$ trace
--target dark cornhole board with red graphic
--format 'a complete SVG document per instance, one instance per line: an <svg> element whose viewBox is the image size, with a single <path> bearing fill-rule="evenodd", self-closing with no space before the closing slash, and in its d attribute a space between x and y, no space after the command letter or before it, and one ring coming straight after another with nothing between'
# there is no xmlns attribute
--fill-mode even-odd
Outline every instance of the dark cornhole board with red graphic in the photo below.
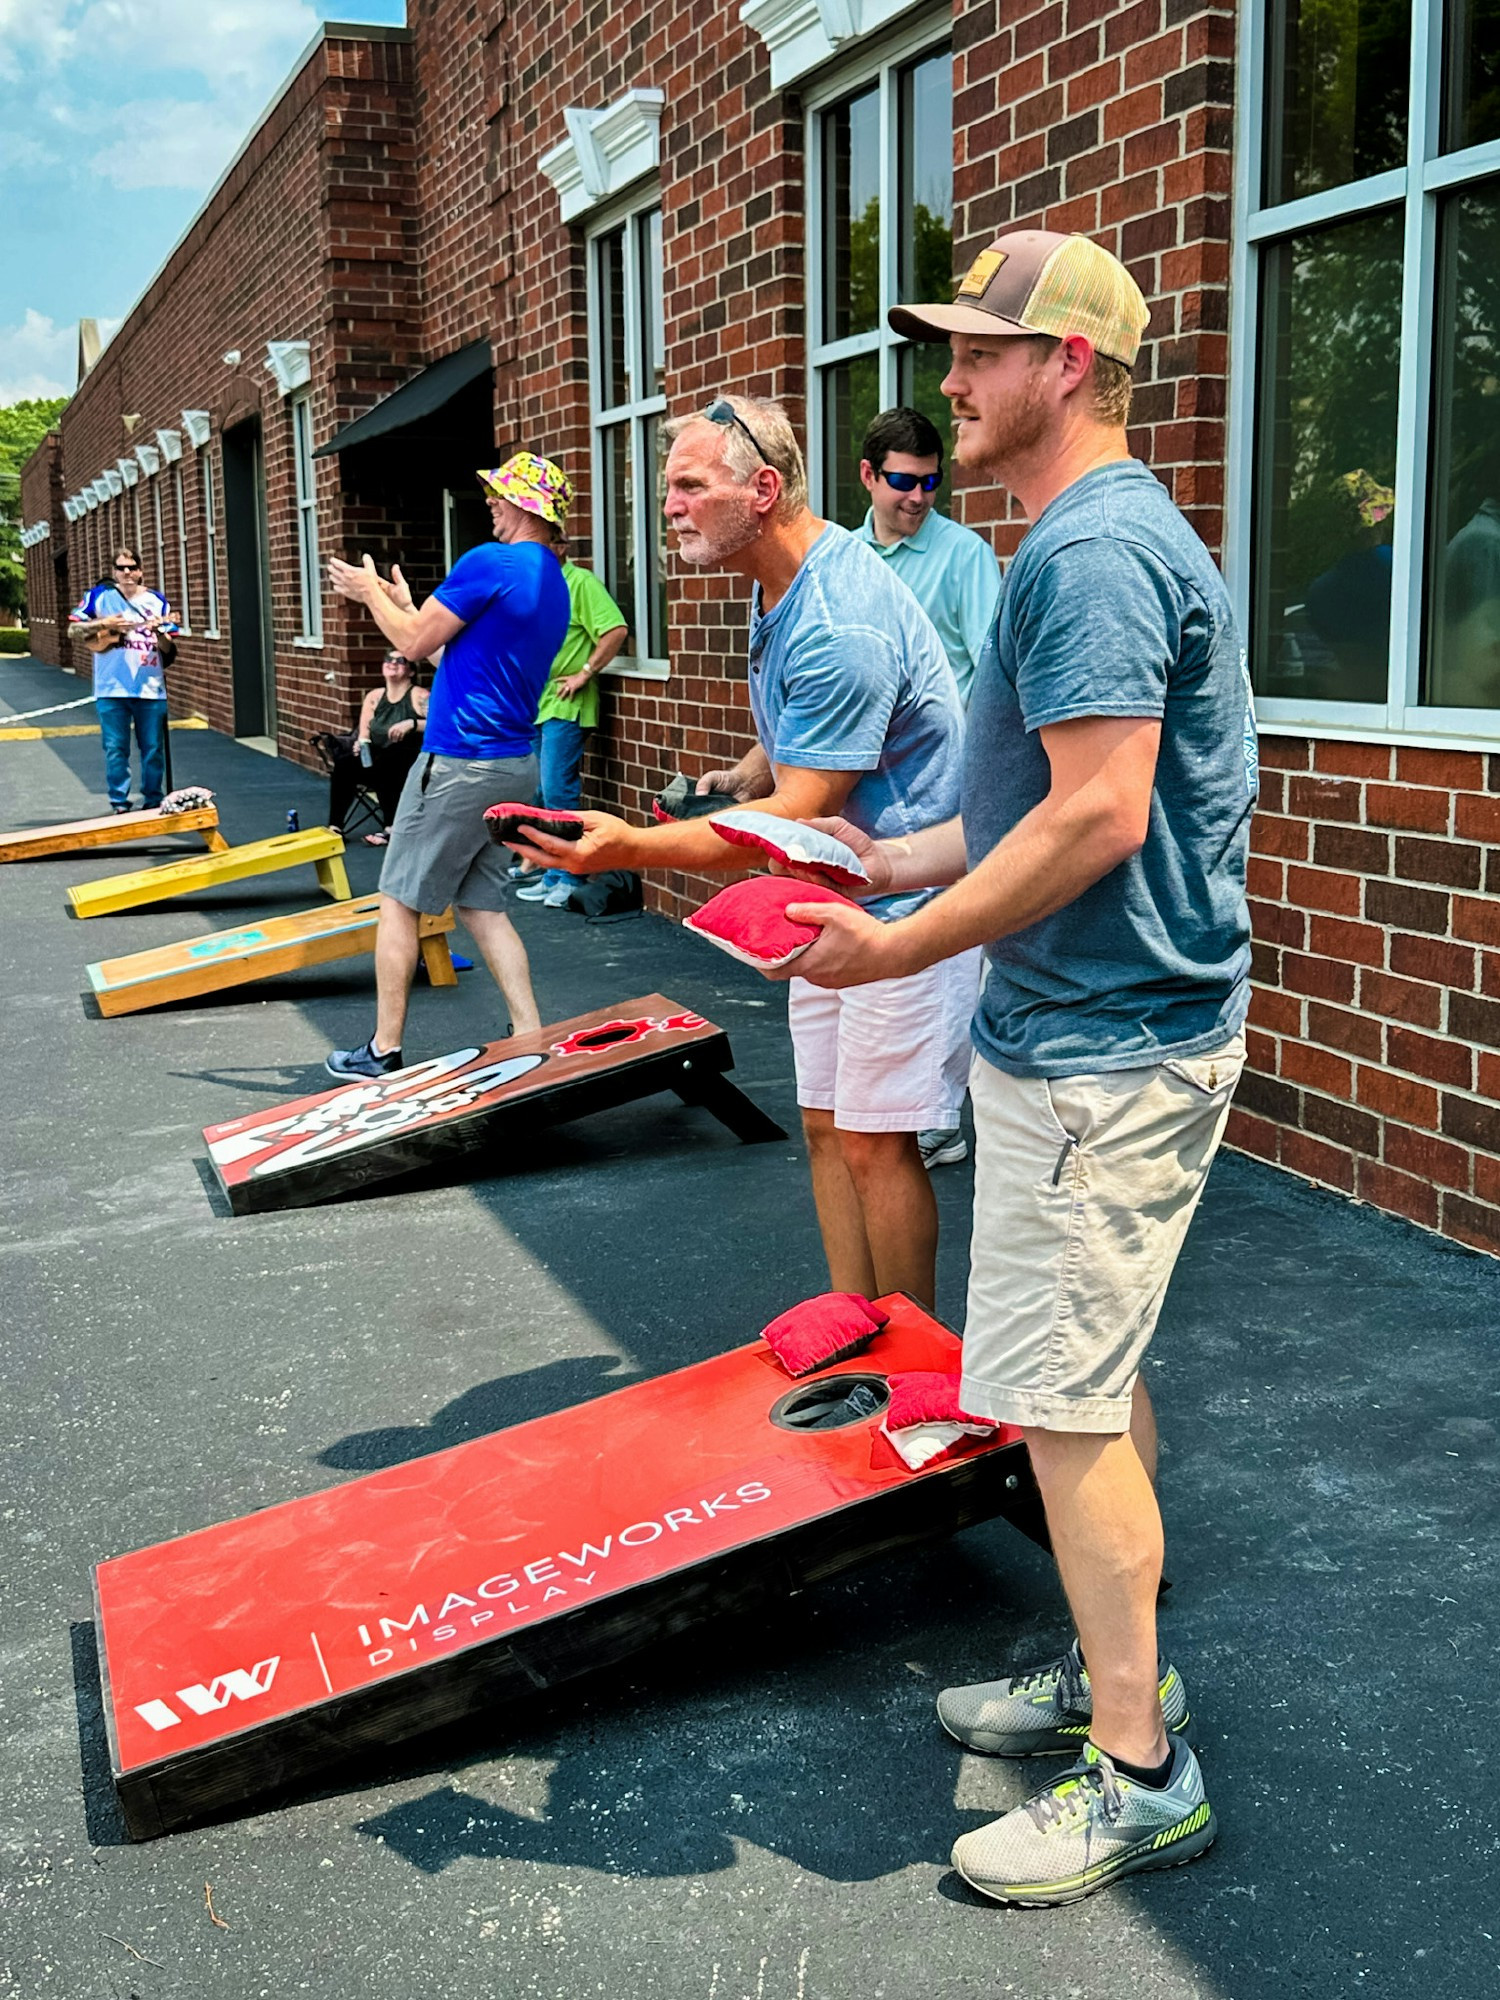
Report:
<svg viewBox="0 0 1500 2000"><path fill-rule="evenodd" d="M143 1839L294 1790L350 1756L476 1715L485 1731L504 1702L559 1685L720 1615L755 1613L858 1562L1002 1514L1039 1541L1045 1536L1021 1434L1008 1428L968 1440L955 1458L910 1472L880 1432L880 1410L853 1418L836 1406L854 1379L869 1382L883 1403L889 1372L954 1367L958 1338L902 1294L882 1300L891 1320L863 1353L793 1383L761 1341L588 1403L99 1565L95 1574L96 1617L112 1771L129 1833ZM841 1428L807 1428L832 1413Z"/></svg>
<svg viewBox="0 0 1500 2000"><path fill-rule="evenodd" d="M785 1138L785 1132L726 1078L734 1062L726 1032L658 993L549 1025L536 1033L457 1050L374 1081L356 1081L204 1129L210 1164L235 1215L318 1203L522 1132L587 1115L666 1090L712 1113L745 1143Z"/></svg>

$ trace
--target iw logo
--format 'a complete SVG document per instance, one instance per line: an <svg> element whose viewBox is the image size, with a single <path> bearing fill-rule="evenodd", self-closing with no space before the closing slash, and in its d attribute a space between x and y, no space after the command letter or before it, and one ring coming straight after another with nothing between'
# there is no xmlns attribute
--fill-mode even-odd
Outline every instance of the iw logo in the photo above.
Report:
<svg viewBox="0 0 1500 2000"><path fill-rule="evenodd" d="M233 1700L249 1700L270 1690L281 1656L275 1656L257 1663L251 1670L235 1669L217 1677L208 1685L198 1684L177 1690L176 1699L194 1715L204 1716L223 1709ZM156 1731L164 1731L180 1723L183 1719L166 1700L155 1699L136 1706L135 1712Z"/></svg>

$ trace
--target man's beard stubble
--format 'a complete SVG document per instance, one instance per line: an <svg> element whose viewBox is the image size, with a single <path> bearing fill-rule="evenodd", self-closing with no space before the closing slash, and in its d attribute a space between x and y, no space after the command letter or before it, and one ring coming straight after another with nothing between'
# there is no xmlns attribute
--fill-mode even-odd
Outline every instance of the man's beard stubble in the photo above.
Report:
<svg viewBox="0 0 1500 2000"><path fill-rule="evenodd" d="M725 508L718 533L711 541L700 531L696 531L696 540L691 547L684 547L679 530L677 554L680 560L695 567L708 567L723 563L730 556L749 546L759 538L764 523L747 497L740 511L731 513Z"/></svg>

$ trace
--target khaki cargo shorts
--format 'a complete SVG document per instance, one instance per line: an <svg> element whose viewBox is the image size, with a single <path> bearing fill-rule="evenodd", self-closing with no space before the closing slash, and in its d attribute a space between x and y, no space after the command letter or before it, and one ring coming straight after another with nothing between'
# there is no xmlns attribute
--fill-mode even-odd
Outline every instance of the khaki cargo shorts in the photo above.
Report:
<svg viewBox="0 0 1500 2000"><path fill-rule="evenodd" d="M1116 1433L1129 1429L1133 1386L1188 1227L1219 1144L1246 1052L1242 1032L1210 1053L1168 1059L1152 1066L1047 1079L1013 1077L976 1056L970 1078L977 1141L971 1268L963 1359L962 1408L1019 1425L1065 1432Z"/></svg>

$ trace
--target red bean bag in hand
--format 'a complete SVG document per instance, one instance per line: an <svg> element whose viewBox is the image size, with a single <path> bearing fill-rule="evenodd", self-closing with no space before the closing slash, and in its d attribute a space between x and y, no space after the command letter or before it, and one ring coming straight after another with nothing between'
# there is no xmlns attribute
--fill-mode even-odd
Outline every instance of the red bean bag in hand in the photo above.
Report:
<svg viewBox="0 0 1500 2000"><path fill-rule="evenodd" d="M830 1292L808 1299L781 1314L762 1330L762 1336L790 1376L800 1377L859 1351L887 1322L889 1316L861 1295L843 1292Z"/></svg>
<svg viewBox="0 0 1500 2000"><path fill-rule="evenodd" d="M959 1408L960 1375L933 1371L910 1371L889 1376L890 1400L880 1429L905 1463L913 1471L953 1454L967 1436L981 1436L998 1426L996 1420L968 1415Z"/></svg>
<svg viewBox="0 0 1500 2000"><path fill-rule="evenodd" d="M494 805L485 811L484 818L490 840L497 845L509 845L518 838L524 839L528 829L536 829L560 839L576 841L584 834L584 823L573 814L545 808L507 802Z"/></svg>
<svg viewBox="0 0 1500 2000"><path fill-rule="evenodd" d="M791 879L761 876L730 885L684 921L684 925L744 962L763 970L778 968L796 959L815 942L819 932L817 925L790 921L785 914L788 905L828 901L856 908L852 901L833 890Z"/></svg>
<svg viewBox="0 0 1500 2000"><path fill-rule="evenodd" d="M714 815L710 822L719 837L732 844L752 849L779 860L817 868L842 888L868 887L870 877L854 850L834 835L776 815L739 808Z"/></svg>

